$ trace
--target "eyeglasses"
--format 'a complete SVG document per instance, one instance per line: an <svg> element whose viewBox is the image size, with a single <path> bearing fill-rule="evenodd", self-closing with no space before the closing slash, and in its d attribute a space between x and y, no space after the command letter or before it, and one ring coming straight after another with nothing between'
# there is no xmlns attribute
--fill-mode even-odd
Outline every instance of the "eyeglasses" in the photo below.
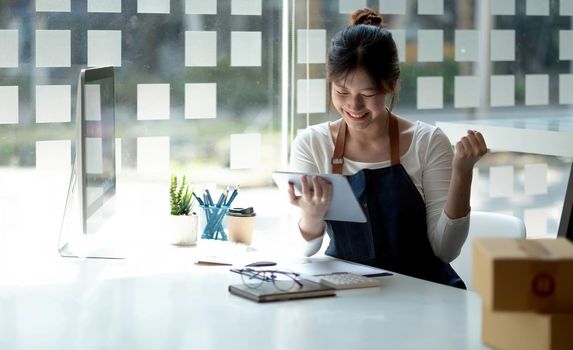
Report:
<svg viewBox="0 0 573 350"><path fill-rule="evenodd" d="M260 270L246 267L241 269L231 269L231 271L240 274L243 284L250 288L259 288L263 283L268 282L272 283L278 290L288 291L297 285L300 287L304 286L299 279L300 275L297 273L291 271L281 270Z"/></svg>

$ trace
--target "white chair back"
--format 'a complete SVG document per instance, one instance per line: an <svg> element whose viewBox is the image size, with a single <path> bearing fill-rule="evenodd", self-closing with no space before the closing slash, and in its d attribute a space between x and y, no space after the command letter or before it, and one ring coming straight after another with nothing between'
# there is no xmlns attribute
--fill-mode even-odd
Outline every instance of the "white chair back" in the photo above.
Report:
<svg viewBox="0 0 573 350"><path fill-rule="evenodd" d="M468 236L459 256L450 264L466 284L468 290L472 290L472 243L474 238L479 237L492 237L525 238L526 234L526 229L523 221L519 218L511 215L488 212L472 211L470 215L470 224Z"/></svg>

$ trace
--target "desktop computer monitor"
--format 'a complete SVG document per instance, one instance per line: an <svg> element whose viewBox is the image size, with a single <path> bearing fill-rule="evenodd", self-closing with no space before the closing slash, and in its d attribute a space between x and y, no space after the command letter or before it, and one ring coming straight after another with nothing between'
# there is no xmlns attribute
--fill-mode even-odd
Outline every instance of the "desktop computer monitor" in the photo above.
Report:
<svg viewBox="0 0 573 350"><path fill-rule="evenodd" d="M95 233L115 211L114 203L116 187L115 150L114 77L113 67L82 69L79 79L79 101L77 121L77 143L76 148L77 182L81 190L79 191L81 207L80 211L83 233L88 234Z"/></svg>
<svg viewBox="0 0 573 350"><path fill-rule="evenodd" d="M573 164L572 164L565 196L562 212L561 218L558 231L558 237L565 237L573 242Z"/></svg>
<svg viewBox="0 0 573 350"><path fill-rule="evenodd" d="M77 129L75 160L72 171L60 237L59 249L62 256L103 257L115 258L114 254L94 254L92 250L95 242L102 243L94 237L105 223L115 214L116 177L115 160L115 111L114 72L113 67L84 68L80 73L78 80L76 117ZM71 220L79 222L62 241L62 232L66 215L73 216ZM71 213L68 209L71 204L77 204L77 210Z"/></svg>

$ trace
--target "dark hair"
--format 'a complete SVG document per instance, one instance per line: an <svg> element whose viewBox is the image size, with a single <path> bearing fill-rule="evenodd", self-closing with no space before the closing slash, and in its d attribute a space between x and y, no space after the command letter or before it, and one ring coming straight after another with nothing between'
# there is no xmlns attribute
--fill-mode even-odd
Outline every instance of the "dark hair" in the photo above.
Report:
<svg viewBox="0 0 573 350"><path fill-rule="evenodd" d="M400 76L400 71L397 48L390 32L384 28L381 16L373 10L365 8L354 11L351 16L351 25L335 35L331 42L331 47L328 58L327 67L327 77L330 83L344 77L349 73L358 69L362 69L371 77L372 81L377 88L386 93L396 91L395 84Z"/></svg>

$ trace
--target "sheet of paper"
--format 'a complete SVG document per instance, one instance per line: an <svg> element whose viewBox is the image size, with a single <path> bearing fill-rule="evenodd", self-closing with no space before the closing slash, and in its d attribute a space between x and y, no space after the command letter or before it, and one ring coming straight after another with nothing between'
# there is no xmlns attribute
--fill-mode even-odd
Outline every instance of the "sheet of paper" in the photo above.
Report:
<svg viewBox="0 0 573 350"><path fill-rule="evenodd" d="M259 251L248 245L243 243L229 241L207 240L199 240L196 248L194 252L195 255L194 260L196 264L211 265L232 265L237 268L241 268L248 264L258 261L274 261L274 260L269 252Z"/></svg>
<svg viewBox="0 0 573 350"><path fill-rule="evenodd" d="M350 262L336 259L318 260L308 259L308 262L294 263L291 264L287 263L278 265L277 269L284 268L300 274L304 276L314 276L345 272L369 276L378 275L382 275L390 273L389 271L365 265Z"/></svg>
<svg viewBox="0 0 573 350"><path fill-rule="evenodd" d="M198 242L196 251L195 264L210 264L229 265L233 265L243 260L244 256L247 252L248 247L245 245L227 241L216 241L202 240Z"/></svg>

